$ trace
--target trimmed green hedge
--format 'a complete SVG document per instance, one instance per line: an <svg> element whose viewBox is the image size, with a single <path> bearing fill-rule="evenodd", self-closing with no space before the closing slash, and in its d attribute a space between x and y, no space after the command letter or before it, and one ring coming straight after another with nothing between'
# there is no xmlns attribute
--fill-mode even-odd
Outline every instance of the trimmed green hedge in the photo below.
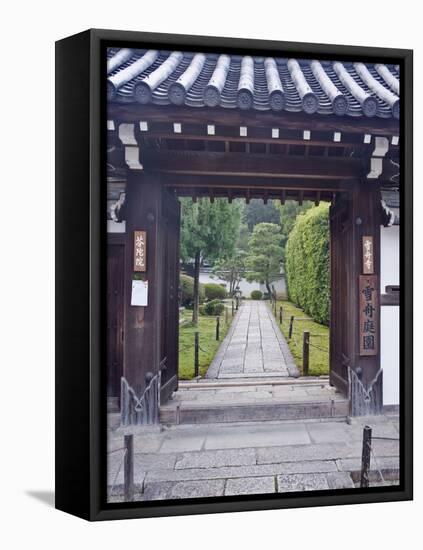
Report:
<svg viewBox="0 0 423 550"><path fill-rule="evenodd" d="M194 279L186 274L180 274L181 305L182 305L188 308L192 308L193 304ZM204 285L200 283L199 288L199 299L200 303L204 302L205 296Z"/></svg>
<svg viewBox="0 0 423 550"><path fill-rule="evenodd" d="M263 296L263 293L259 290L252 290L250 296L252 300L261 300Z"/></svg>
<svg viewBox="0 0 423 550"><path fill-rule="evenodd" d="M205 295L208 300L220 299L224 299L227 298L227 291L225 287L219 284L215 283L207 283L205 284L204 285Z"/></svg>
<svg viewBox="0 0 423 550"><path fill-rule="evenodd" d="M329 223L329 204L321 204L320 206L313 208L298 216L287 241L285 262L286 280L289 299L311 316L315 321L328 325L329 321L330 292Z"/></svg>

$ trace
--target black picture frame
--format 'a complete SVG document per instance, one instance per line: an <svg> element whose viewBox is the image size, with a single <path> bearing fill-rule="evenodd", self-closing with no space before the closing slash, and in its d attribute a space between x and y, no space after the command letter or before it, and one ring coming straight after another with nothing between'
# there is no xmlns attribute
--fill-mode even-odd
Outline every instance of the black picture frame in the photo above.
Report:
<svg viewBox="0 0 423 550"><path fill-rule="evenodd" d="M56 42L56 508L88 520L100 520L317 506L410 500L413 494L413 434L412 247L412 226L413 54L411 50L316 44L91 29ZM165 49L246 51L260 55L277 50L303 57L386 60L399 64L401 71L401 231L400 235L401 269L400 347L401 351L400 398L400 454L401 482L399 486L335 491L316 491L298 494L200 499L117 504L106 504L105 496L106 405L104 395L104 308L106 227L103 214L105 201L104 169L106 110L105 80L102 76L105 69L105 46L112 45L137 47L142 44Z"/></svg>

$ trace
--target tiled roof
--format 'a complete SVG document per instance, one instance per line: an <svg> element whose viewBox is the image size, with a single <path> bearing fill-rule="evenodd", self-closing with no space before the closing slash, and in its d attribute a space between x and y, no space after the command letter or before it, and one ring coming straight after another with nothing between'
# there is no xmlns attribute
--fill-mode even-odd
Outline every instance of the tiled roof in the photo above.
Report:
<svg viewBox="0 0 423 550"><path fill-rule="evenodd" d="M118 102L138 102L142 104L151 103L161 105L173 104L194 107L214 107L297 112L374 117L399 118L399 68L392 65L258 57L146 50L109 48L108 52L107 77L108 100Z"/></svg>

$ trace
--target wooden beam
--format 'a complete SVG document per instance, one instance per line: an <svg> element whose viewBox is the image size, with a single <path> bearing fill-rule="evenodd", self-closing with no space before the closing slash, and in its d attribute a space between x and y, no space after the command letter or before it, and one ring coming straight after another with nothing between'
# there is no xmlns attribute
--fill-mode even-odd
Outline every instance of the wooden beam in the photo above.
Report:
<svg viewBox="0 0 423 550"><path fill-rule="evenodd" d="M313 131L312 138L305 142L302 133L298 130L281 130L279 138L272 137L272 128L262 127L249 127L248 137L240 137L238 128L221 124L215 127L214 134L208 134L206 125L200 123L184 125L183 133L174 134L172 123L168 121L167 123L159 122L151 122L148 127L148 131L140 131L135 124L135 136L139 144L148 147L152 140L193 141L201 141L206 142L218 141L260 143L265 145L267 149L273 144L279 144L306 145L312 147L349 147L361 150L372 148L372 138L369 143L364 140L365 134L349 134L343 131L342 141L333 141L334 131ZM397 149L400 145L394 140L390 147ZM116 131L108 133L112 136L117 135Z"/></svg>
<svg viewBox="0 0 423 550"><path fill-rule="evenodd" d="M253 199L263 199L263 191L259 189L240 188L233 191L232 199L238 198L245 199L247 204ZM189 188L177 188L176 193L178 197L193 197L193 189ZM291 190L286 193L286 201L292 200L299 201L300 199L300 190ZM214 194L214 199L228 199L227 192L223 189L215 189ZM302 200L314 202L316 195L313 191L304 191L303 193ZM322 192L320 196L320 201L324 201L331 202L336 193ZM210 198L209 189L203 188L197 194L197 198ZM268 195L269 199L280 199L280 192L273 190L269 190Z"/></svg>
<svg viewBox="0 0 423 550"><path fill-rule="evenodd" d="M314 114L310 115L303 113L292 113L285 111L280 112L230 109L220 108L199 108L149 105L108 103L107 120L113 120L123 122L153 121L166 122L170 120L176 120L181 123L223 124L237 126L245 126L282 127L286 129L307 130L312 127L314 131L336 131L356 133L382 134L391 136L399 134L399 121L393 118L385 119L377 117L372 118Z"/></svg>
<svg viewBox="0 0 423 550"><path fill-rule="evenodd" d="M247 188L259 190L263 192L264 189L273 190L283 200L285 191L296 190L301 189L305 191L337 192L348 191L351 187L351 182L347 180L306 179L302 178L289 179L285 178L267 178L253 177L249 178L235 175L223 177L216 175L199 174L195 175L189 174L162 174L161 179L164 186L175 188L195 188L198 192L202 189L207 189L212 188L216 189L220 188L226 191L229 187L234 192L238 189L243 189Z"/></svg>
<svg viewBox="0 0 423 550"><path fill-rule="evenodd" d="M163 173L184 174L201 174L227 176L234 175L239 175L247 177L305 179L319 179L338 180L344 178L360 178L363 174L360 158L287 156L279 155L272 156L232 153L177 151L151 151L143 151L141 161L146 171Z"/></svg>

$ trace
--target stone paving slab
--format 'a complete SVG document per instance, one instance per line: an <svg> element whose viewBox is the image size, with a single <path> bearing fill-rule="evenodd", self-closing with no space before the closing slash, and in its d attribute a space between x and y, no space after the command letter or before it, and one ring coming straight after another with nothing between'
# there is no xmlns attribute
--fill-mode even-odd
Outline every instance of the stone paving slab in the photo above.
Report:
<svg viewBox="0 0 423 550"><path fill-rule="evenodd" d="M315 490L325 490L329 489L329 485L326 476L322 474L303 475L299 474L295 474L291 475L283 475L277 476L277 480L278 492L306 491Z"/></svg>
<svg viewBox="0 0 423 550"><path fill-rule="evenodd" d="M222 450L197 452L195 453L186 453L175 463L175 469L209 468L213 468L225 466L243 466L256 464L256 454L255 449L248 448L250 449Z"/></svg>
<svg viewBox="0 0 423 550"><path fill-rule="evenodd" d="M198 468L174 470L154 470L148 471L145 478L146 482L157 481L179 481L232 478L244 478L287 474L302 473L306 474L335 472L339 471L336 462L332 460L320 461L289 462L277 464L254 465L244 466L228 466L212 468Z"/></svg>
<svg viewBox="0 0 423 550"><path fill-rule="evenodd" d="M191 436L179 437L177 435L173 437L166 438L161 445L160 452L165 453L163 452L192 451L197 451L201 449L204 443L204 436L195 434Z"/></svg>
<svg viewBox="0 0 423 550"><path fill-rule="evenodd" d="M154 500L177 499L215 497L222 496L224 492L225 484L225 480L193 480L174 483L172 482L146 483L142 497L140 500L145 501Z"/></svg>
<svg viewBox="0 0 423 550"><path fill-rule="evenodd" d="M275 429L275 426L268 426L264 423L258 430L256 426L247 426L242 428L237 426L218 433L209 434L206 438L204 449L212 449L273 446L307 444L311 443L309 435L304 424L287 424L281 429Z"/></svg>
<svg viewBox="0 0 423 550"><path fill-rule="evenodd" d="M275 478L272 476L265 476L261 477L244 479L228 479L225 488L225 496L243 495L256 494L254 495L273 493L275 492Z"/></svg>

